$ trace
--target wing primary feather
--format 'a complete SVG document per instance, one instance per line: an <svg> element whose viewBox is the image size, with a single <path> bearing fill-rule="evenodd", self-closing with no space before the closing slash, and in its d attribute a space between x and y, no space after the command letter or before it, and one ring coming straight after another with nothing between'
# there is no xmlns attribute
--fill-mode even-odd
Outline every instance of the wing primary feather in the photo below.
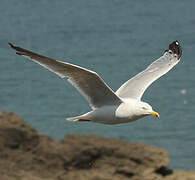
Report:
<svg viewBox="0 0 195 180"><path fill-rule="evenodd" d="M30 59L44 67L60 76L61 78L67 77L69 82L80 92L89 102L92 108L95 108L107 105L113 105L120 104L122 101L113 91L103 80L97 73L81 67L79 66L64 62L52 59L48 57L40 55L28 50L19 47L12 44L13 43L8 43L12 49L16 50L16 54L30 58Z"/></svg>
<svg viewBox="0 0 195 180"><path fill-rule="evenodd" d="M169 45L168 50L166 50L164 54L150 65L143 71L138 74L123 84L116 92L117 95L122 98L131 98L138 99L140 100L143 94L148 87L156 80L165 74L175 66L180 60L180 58L182 54L182 49L178 41L174 41L170 44Z"/></svg>
<svg viewBox="0 0 195 180"><path fill-rule="evenodd" d="M178 41L176 40L177 41L173 41L169 46L169 50L170 50L175 54L179 57L178 58L179 60L182 54L182 49Z"/></svg>

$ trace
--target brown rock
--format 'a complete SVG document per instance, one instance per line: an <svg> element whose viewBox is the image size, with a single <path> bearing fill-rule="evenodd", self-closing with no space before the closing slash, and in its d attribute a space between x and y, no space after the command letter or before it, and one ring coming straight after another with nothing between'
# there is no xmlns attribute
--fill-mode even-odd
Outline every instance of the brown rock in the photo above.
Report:
<svg viewBox="0 0 195 180"><path fill-rule="evenodd" d="M35 129L28 125L25 125L22 119L18 116L12 113L6 113L0 110L0 172L1 180L42 180L44 179L51 180L125 180L129 179L136 180L181 180L191 180L195 179L195 172L190 172L174 171L167 168L169 160L167 152L159 148L146 145L142 143L132 143L121 141L121 140L98 137L94 135L71 135L67 136L62 140L58 142L46 136L39 134Z"/></svg>

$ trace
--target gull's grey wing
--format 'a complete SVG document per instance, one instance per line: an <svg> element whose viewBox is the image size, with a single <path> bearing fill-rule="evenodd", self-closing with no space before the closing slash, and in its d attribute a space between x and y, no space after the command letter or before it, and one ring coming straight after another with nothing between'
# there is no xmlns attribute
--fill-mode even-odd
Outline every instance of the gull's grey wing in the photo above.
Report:
<svg viewBox="0 0 195 180"><path fill-rule="evenodd" d="M79 91L89 102L92 108L96 108L105 105L118 104L122 102L121 100L112 90L101 78L97 73L81 67L75 65L60 61L49 58L35 53L19 47L13 45L13 44L9 43L10 47L16 50L16 54L24 56L30 59L44 67L60 76L62 78L63 78L67 77L69 82L75 87L79 90Z"/></svg>
<svg viewBox="0 0 195 180"><path fill-rule="evenodd" d="M174 41L169 45L169 49L165 51L164 55L155 61L143 71L132 78L123 84L116 92L117 95L122 98L131 98L140 99L147 88L147 87L160 77L165 74L177 64L180 60L180 58L182 54L182 50L180 45L178 41Z"/></svg>

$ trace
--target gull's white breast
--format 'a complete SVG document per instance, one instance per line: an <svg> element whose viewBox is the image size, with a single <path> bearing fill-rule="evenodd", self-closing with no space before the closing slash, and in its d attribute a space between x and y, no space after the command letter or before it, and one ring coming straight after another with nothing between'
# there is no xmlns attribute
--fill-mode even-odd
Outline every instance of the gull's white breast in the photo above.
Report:
<svg viewBox="0 0 195 180"><path fill-rule="evenodd" d="M131 122L141 118L141 116L137 115L137 108L138 102L134 100L131 101L127 100L129 101L124 102L117 106L104 106L100 108L94 110L86 114L91 121L100 123L109 124L115 124Z"/></svg>

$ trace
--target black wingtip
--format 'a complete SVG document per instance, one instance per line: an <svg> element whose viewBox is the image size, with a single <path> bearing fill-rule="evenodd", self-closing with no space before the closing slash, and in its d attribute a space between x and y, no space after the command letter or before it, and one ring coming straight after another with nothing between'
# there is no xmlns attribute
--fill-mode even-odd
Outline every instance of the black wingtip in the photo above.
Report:
<svg viewBox="0 0 195 180"><path fill-rule="evenodd" d="M8 42L9 46L12 48L16 47L12 44L13 43Z"/></svg>
<svg viewBox="0 0 195 180"><path fill-rule="evenodd" d="M179 60L182 54L182 50L181 46L177 40L175 41L174 41L170 44L169 45L169 50L170 50L175 54L179 57L178 58Z"/></svg>
<svg viewBox="0 0 195 180"><path fill-rule="evenodd" d="M19 47L13 45L12 43L8 42L9 46L13 49L16 50L16 54L18 55L22 55L22 53L18 52L18 49Z"/></svg>

